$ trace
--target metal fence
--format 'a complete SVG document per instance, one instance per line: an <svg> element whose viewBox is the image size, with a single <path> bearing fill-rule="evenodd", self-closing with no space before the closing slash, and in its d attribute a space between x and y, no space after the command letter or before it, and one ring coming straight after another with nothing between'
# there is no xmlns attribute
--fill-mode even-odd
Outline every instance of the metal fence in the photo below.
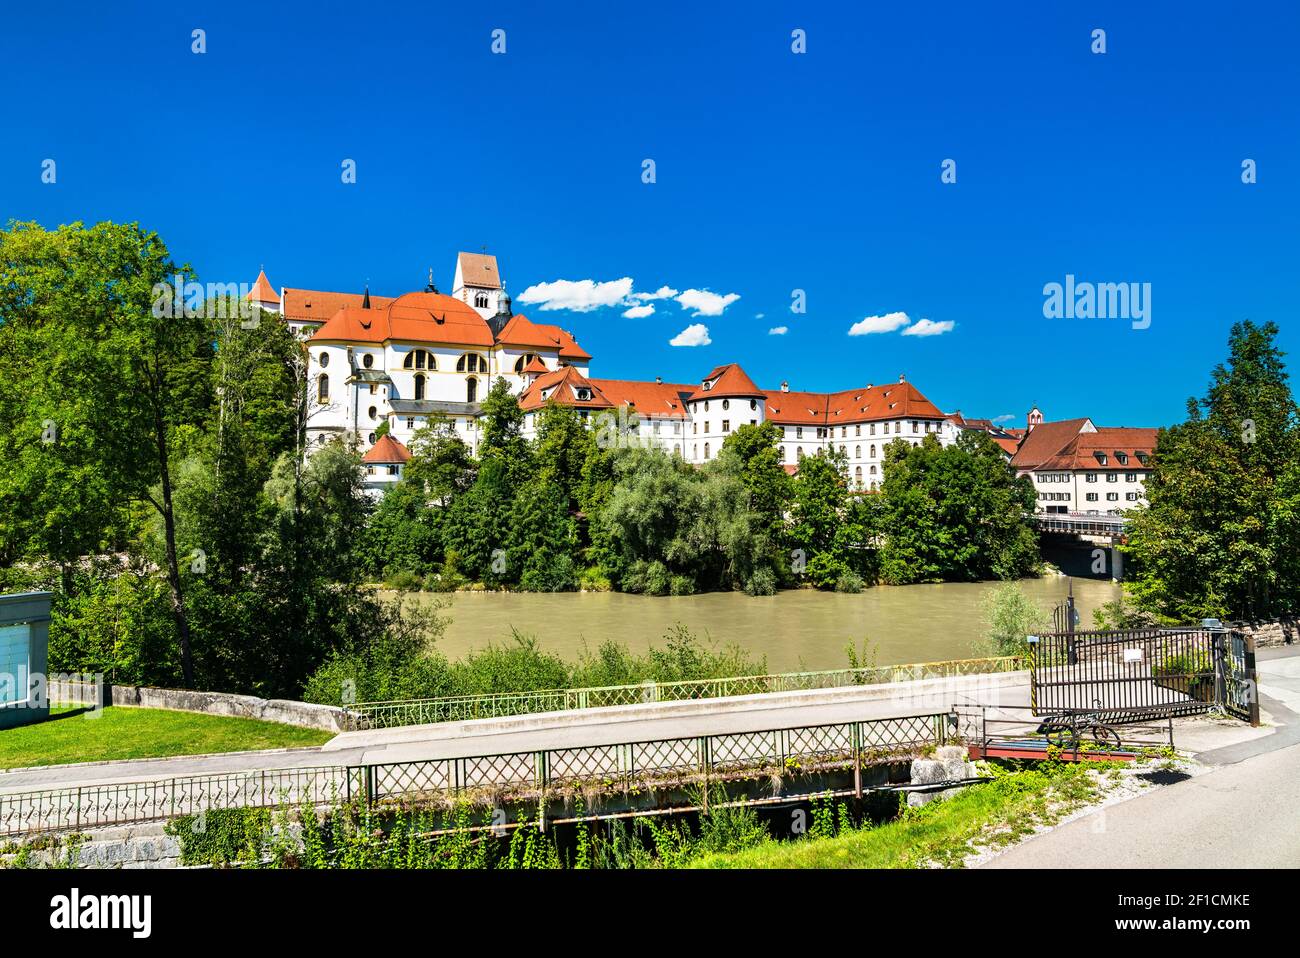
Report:
<svg viewBox="0 0 1300 958"><path fill-rule="evenodd" d="M1215 710L1219 705L1218 685L1221 674L1221 632L1205 629L1135 629L1131 630L1052 633L1031 637L1031 700L1035 713L1044 714L1093 709L1106 710L1161 708L1172 716Z"/></svg>
<svg viewBox="0 0 1300 958"><path fill-rule="evenodd" d="M72 830L162 820L224 808L320 805L353 800L378 805L386 802L453 799L477 792L542 801L549 791L591 785L614 790L727 780L742 772L778 771L784 774L832 767L856 770L948 741L950 715L937 713L860 722L400 763L283 769L0 794L0 835Z"/></svg>
<svg viewBox="0 0 1300 958"><path fill-rule="evenodd" d="M1020 670L1026 667L1024 658L1017 656L996 657L850 669L829 670L669 682L650 682L626 685L369 702L348 706L349 729L373 729L615 706L857 686Z"/></svg>

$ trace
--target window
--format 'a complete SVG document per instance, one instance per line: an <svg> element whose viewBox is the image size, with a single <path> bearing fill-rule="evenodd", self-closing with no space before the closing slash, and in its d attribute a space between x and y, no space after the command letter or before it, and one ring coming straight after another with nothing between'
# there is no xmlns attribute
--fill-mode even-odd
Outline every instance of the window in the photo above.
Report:
<svg viewBox="0 0 1300 958"><path fill-rule="evenodd" d="M406 417L405 423L407 431L412 431L415 427L415 417Z"/></svg>
<svg viewBox="0 0 1300 958"><path fill-rule="evenodd" d="M372 406L368 408L368 418L375 419L377 415L377 411L376 407Z"/></svg>
<svg viewBox="0 0 1300 958"><path fill-rule="evenodd" d="M828 431L826 427L817 427L816 432L816 438L823 439L827 438L827 433Z"/></svg>
<svg viewBox="0 0 1300 958"><path fill-rule="evenodd" d="M797 426L795 432L796 438L803 438L803 426Z"/></svg>
<svg viewBox="0 0 1300 958"><path fill-rule="evenodd" d="M704 403L704 410L706 413L709 409L709 402L706 400Z"/></svg>
<svg viewBox="0 0 1300 958"><path fill-rule="evenodd" d="M870 435L876 435L876 424L872 423L869 427Z"/></svg>
<svg viewBox="0 0 1300 958"><path fill-rule="evenodd" d="M1089 483L1095 483L1097 480L1097 474L1092 472L1085 474L1085 481Z"/></svg>
<svg viewBox="0 0 1300 958"><path fill-rule="evenodd" d="M730 420L722 420L722 433L730 433Z"/></svg>
<svg viewBox="0 0 1300 958"><path fill-rule="evenodd" d="M374 358L372 354L367 353L363 355L362 361L364 368L369 369L373 367Z"/></svg>
<svg viewBox="0 0 1300 958"><path fill-rule="evenodd" d="M372 382L369 386L369 394L374 396L377 392L377 385Z"/></svg>
<svg viewBox="0 0 1300 958"><path fill-rule="evenodd" d="M778 462L784 463L786 458L786 454L785 447L781 444L778 448Z"/></svg>
<svg viewBox="0 0 1300 958"><path fill-rule="evenodd" d="M329 401L329 381L327 375L321 374L318 378L318 402L323 403Z"/></svg>
<svg viewBox="0 0 1300 958"><path fill-rule="evenodd" d="M328 366L330 357L327 351L323 350L318 355L318 363L322 369Z"/></svg>
<svg viewBox="0 0 1300 958"><path fill-rule="evenodd" d="M414 378L414 399L421 400L425 398L425 376L422 374L417 374Z"/></svg>
<svg viewBox="0 0 1300 958"><path fill-rule="evenodd" d="M1098 501L1098 493L1088 492L1085 496L1086 501L1090 502L1094 502Z"/></svg>
<svg viewBox="0 0 1300 958"><path fill-rule="evenodd" d="M370 445L374 445L377 440L377 434L372 432L368 434L368 441Z"/></svg>
<svg viewBox="0 0 1300 958"><path fill-rule="evenodd" d="M722 402L722 407L724 411L729 410L729 400L725 398Z"/></svg>
<svg viewBox="0 0 1300 958"><path fill-rule="evenodd" d="M1126 474L1125 478L1127 482L1132 483L1137 482L1137 474L1131 472Z"/></svg>
<svg viewBox="0 0 1300 958"><path fill-rule="evenodd" d="M375 469L373 465L367 465L366 470L368 475L374 475Z"/></svg>
<svg viewBox="0 0 1300 958"><path fill-rule="evenodd" d="M515 360L514 369L517 374L522 374L526 366L534 359L538 358L536 354L528 353Z"/></svg>
<svg viewBox="0 0 1300 958"><path fill-rule="evenodd" d="M425 350L417 349L407 354L403 363L403 368L408 369L436 369L436 363L433 355Z"/></svg>
<svg viewBox="0 0 1300 958"><path fill-rule="evenodd" d="M674 443L674 455L681 457L681 443Z"/></svg>
<svg viewBox="0 0 1300 958"><path fill-rule="evenodd" d="M1134 492L1127 492L1126 495L1126 501L1138 501L1138 493Z"/></svg>
<svg viewBox="0 0 1300 958"><path fill-rule="evenodd" d="M870 458L875 459L877 456L877 452L876 447L873 443L870 447Z"/></svg>
<svg viewBox="0 0 1300 958"><path fill-rule="evenodd" d="M847 438L847 426L842 426L841 431L841 438Z"/></svg>
<svg viewBox="0 0 1300 958"><path fill-rule="evenodd" d="M469 377L466 381L466 403L474 403L477 399L477 388L478 380L473 377Z"/></svg>
<svg viewBox="0 0 1300 958"><path fill-rule="evenodd" d="M1117 460L1120 465L1127 465L1129 456L1125 453L1121 452L1117 452L1116 456Z"/></svg>
<svg viewBox="0 0 1300 958"><path fill-rule="evenodd" d="M796 450L796 459L801 460L804 455L804 451L800 445Z"/></svg>
<svg viewBox="0 0 1300 958"><path fill-rule="evenodd" d="M898 421L893 425L895 426L894 431L896 435L901 433L902 421Z"/></svg>
<svg viewBox="0 0 1300 958"><path fill-rule="evenodd" d="M708 421L703 422L704 433L707 434L710 432L710 425Z"/></svg>
<svg viewBox="0 0 1300 958"><path fill-rule="evenodd" d="M1106 481L1109 483L1113 483L1118 481L1118 474L1113 472L1106 475Z"/></svg>
<svg viewBox="0 0 1300 958"><path fill-rule="evenodd" d="M861 454L862 447L859 445L855 446L854 455L854 459L862 459L862 452Z"/></svg>
<svg viewBox="0 0 1300 958"><path fill-rule="evenodd" d="M872 476L877 475L877 466L873 464L869 466L869 472Z"/></svg>
<svg viewBox="0 0 1300 958"><path fill-rule="evenodd" d="M751 398L750 403L750 410L756 410L758 406L757 400Z"/></svg>
<svg viewBox="0 0 1300 958"><path fill-rule="evenodd" d="M399 466L394 464L388 465L387 470L388 474L395 476L399 474Z"/></svg>
<svg viewBox="0 0 1300 958"><path fill-rule="evenodd" d="M749 424L752 426L757 426L757 420L755 419L751 419Z"/></svg>
<svg viewBox="0 0 1300 958"><path fill-rule="evenodd" d="M855 485L861 488L863 480L863 471L860 465L855 468Z"/></svg>
<svg viewBox="0 0 1300 958"><path fill-rule="evenodd" d="M704 446L704 458L707 460L710 456L710 443L706 442Z"/></svg>
<svg viewBox="0 0 1300 958"><path fill-rule="evenodd" d="M1106 500L1109 502L1118 501L1118 493L1114 492L1108 492L1106 495Z"/></svg>
<svg viewBox="0 0 1300 958"><path fill-rule="evenodd" d="M487 292L480 291L475 294L474 304L476 308L488 308L489 304L489 298Z"/></svg>
<svg viewBox="0 0 1300 958"><path fill-rule="evenodd" d="M918 423L914 419L911 423L911 431L915 434L918 430Z"/></svg>
<svg viewBox="0 0 1300 958"><path fill-rule="evenodd" d="M575 392L576 398L580 401L590 401L592 397L591 389L584 387L576 387Z"/></svg>
<svg viewBox="0 0 1300 958"><path fill-rule="evenodd" d="M488 373L488 365L485 358L475 353L465 353L460 356L457 362L456 372L483 373Z"/></svg>

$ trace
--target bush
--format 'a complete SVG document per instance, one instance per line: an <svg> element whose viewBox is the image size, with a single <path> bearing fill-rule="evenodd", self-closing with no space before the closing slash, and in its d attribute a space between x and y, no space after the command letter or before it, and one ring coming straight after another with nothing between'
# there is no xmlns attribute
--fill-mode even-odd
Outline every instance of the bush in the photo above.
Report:
<svg viewBox="0 0 1300 958"><path fill-rule="evenodd" d="M744 591L751 596L767 596L774 595L778 589L775 575L769 568L759 568L754 571L745 582Z"/></svg>
<svg viewBox="0 0 1300 958"><path fill-rule="evenodd" d="M1026 636L1045 630L1051 621L1050 613L1027 596L1016 582L999 585L986 594L980 602L987 626L984 639L973 646L977 654L996 656L1021 655L1026 653Z"/></svg>
<svg viewBox="0 0 1300 958"><path fill-rule="evenodd" d="M845 572L840 575L835 584L835 591L841 593L848 593L855 594L860 593L865 589L865 584L863 578L855 572L850 570Z"/></svg>

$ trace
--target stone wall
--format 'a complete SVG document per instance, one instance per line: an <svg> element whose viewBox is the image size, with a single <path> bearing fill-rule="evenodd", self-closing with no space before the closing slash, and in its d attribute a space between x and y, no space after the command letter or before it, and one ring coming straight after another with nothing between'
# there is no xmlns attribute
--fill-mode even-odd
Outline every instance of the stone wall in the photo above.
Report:
<svg viewBox="0 0 1300 958"><path fill-rule="evenodd" d="M1285 617L1281 619L1228 623L1229 627L1254 636L1256 648L1267 648L1300 643L1300 617Z"/></svg>
<svg viewBox="0 0 1300 958"><path fill-rule="evenodd" d="M121 685L103 685L101 704L119 706L161 708L270 721L337 732L345 731L347 727L345 710L337 707L287 700L271 700L249 696L215 692L180 690ZM93 687L76 683L55 681L50 683L49 695L52 702L79 702L95 705Z"/></svg>

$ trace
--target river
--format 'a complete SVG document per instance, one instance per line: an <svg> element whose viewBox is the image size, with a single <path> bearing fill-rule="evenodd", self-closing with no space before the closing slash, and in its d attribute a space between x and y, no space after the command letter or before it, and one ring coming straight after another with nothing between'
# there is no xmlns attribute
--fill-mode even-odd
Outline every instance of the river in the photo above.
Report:
<svg viewBox="0 0 1300 958"><path fill-rule="evenodd" d="M792 589L770 597L751 597L738 593L713 593L680 597L648 597L616 593L456 593L451 596L450 624L438 647L451 657L508 640L512 626L537 638L541 648L571 660L610 637L637 651L662 643L664 634L678 622L718 644L736 642L755 655L765 655L770 672L847 667L846 644L869 641L877 665L969 658L985 627L979 599L999 584L989 582L872 587L857 595ZM1075 578L1072 582L1083 628L1093 628L1092 611L1101 604L1120 597L1120 587L1112 582ZM1021 581L1027 595L1049 610L1067 596L1066 578L1055 576Z"/></svg>

